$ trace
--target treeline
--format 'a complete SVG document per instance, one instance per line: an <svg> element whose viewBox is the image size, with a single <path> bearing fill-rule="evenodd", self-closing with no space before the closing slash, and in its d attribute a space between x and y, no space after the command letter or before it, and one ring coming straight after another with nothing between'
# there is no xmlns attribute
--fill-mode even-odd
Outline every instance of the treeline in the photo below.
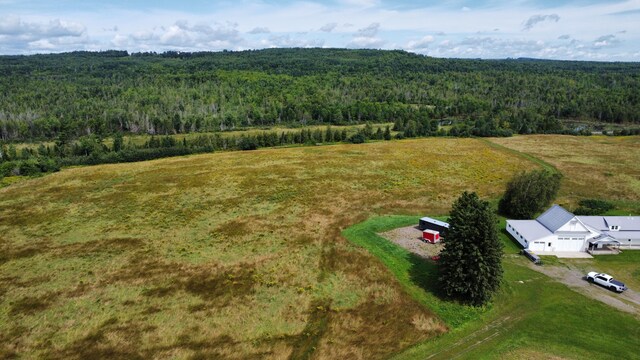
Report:
<svg viewBox="0 0 640 360"><path fill-rule="evenodd" d="M37 148L25 147L18 150L14 144L5 144L0 147L0 178L11 175L32 176L41 173L58 171L62 166L85 165L142 161L174 156L223 151L252 150L267 147L299 145L311 145L342 142L361 143L371 140L392 140L392 134L389 126L375 128L368 124L353 134L349 134L346 129L304 129L295 131L269 132L236 136L222 136L218 134L201 134L189 140L184 137L181 141L171 136L151 136L143 145L128 144L120 133L116 134L110 146L106 145L104 140L94 135L82 137L77 141L69 143L57 140L53 145L40 144ZM403 134L398 134L395 138L403 138Z"/></svg>
<svg viewBox="0 0 640 360"><path fill-rule="evenodd" d="M85 135L110 136L116 133L165 135L182 133L221 131L271 126L342 125L372 122L402 122L402 127L428 119L444 120L452 119L465 124L461 131L470 135L509 133L560 133L568 130L563 120L588 120L620 124L640 124L640 64L522 60L487 60L436 59L399 51L324 49L271 49L256 51L205 53L145 53L129 54L123 51L81 52L54 55L0 56L0 90L0 140L17 141L68 138L75 139Z"/></svg>

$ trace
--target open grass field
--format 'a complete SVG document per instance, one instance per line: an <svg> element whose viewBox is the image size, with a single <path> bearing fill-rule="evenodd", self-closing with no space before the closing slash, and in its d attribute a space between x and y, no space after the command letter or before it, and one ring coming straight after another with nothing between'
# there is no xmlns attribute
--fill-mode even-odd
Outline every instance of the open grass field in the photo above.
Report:
<svg viewBox="0 0 640 360"><path fill-rule="evenodd" d="M57 358L118 357L163 358L382 358L394 355L411 358L500 357L629 358L638 347L640 325L637 319L580 296L550 279L521 266L512 244L507 250L505 286L491 308L477 310L443 302L429 292L430 268L423 263L407 264L406 253L383 245L376 251L345 239L341 231L376 214L444 215L462 190L476 190L482 198L496 199L513 173L541 165L476 139L429 139L209 154L136 163L76 168L0 188L0 357L15 356ZM610 354L598 350L604 340L585 341L602 332L625 332L611 345L621 348ZM395 217L378 228L402 226L416 218ZM620 141L616 151L637 154L637 143ZM580 171L565 173L565 185L580 181ZM516 137L509 147L526 146L529 137ZM635 202L634 194L620 194L617 200ZM614 189L604 187L603 197L616 196ZM583 326L592 317L599 317L594 326ZM563 171L563 163L544 158ZM636 168L618 172L632 177ZM577 138L597 144L598 138ZM479 345L456 350L466 343ZM370 237L367 226L360 233Z"/></svg>
<svg viewBox="0 0 640 360"><path fill-rule="evenodd" d="M560 192L558 201L571 207L581 198L598 198L619 201L623 207L631 206L635 211L640 211L640 157L640 137L636 136L620 137L596 136L583 137L550 135L533 135L529 136L517 136L510 138L492 138L490 141L524 153L530 154L555 166L565 176Z"/></svg>
<svg viewBox="0 0 640 360"><path fill-rule="evenodd" d="M138 163L76 168L0 188L0 354L56 358L116 357L325 358L381 358L446 330L446 324L407 294L389 271L365 250L348 243L339 231L374 214L397 213L445 214L454 198L465 189L477 190L483 197L497 197L511 174L532 165L473 139L427 139L364 144L265 150L201 155Z"/></svg>

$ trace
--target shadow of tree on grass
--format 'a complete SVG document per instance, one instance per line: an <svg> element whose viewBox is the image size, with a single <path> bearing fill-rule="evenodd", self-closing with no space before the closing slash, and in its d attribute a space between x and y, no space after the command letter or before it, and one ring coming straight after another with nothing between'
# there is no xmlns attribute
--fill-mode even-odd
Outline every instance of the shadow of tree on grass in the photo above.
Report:
<svg viewBox="0 0 640 360"><path fill-rule="evenodd" d="M410 281L425 291L434 295L441 300L449 300L441 289L438 279L440 273L438 267L437 262L433 260L424 258L413 253L408 253L407 260L412 264L409 271Z"/></svg>

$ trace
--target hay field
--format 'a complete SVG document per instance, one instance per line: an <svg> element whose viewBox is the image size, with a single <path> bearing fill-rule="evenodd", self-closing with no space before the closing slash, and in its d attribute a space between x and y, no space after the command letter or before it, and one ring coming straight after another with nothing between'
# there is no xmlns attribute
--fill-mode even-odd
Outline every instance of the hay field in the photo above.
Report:
<svg viewBox="0 0 640 360"><path fill-rule="evenodd" d="M640 202L640 136L620 137L596 136L583 137L551 135L532 135L530 136L517 136L510 138L492 138L491 141L509 148L532 155L554 165L565 176L561 187L558 202L574 205L580 198L596 198L614 200L622 202Z"/></svg>
<svg viewBox="0 0 640 360"><path fill-rule="evenodd" d="M488 199L499 195L512 174L533 165L475 139L425 139L364 144L278 149L198 155L137 163L74 168L0 189L0 357L13 356L60 358L114 357L173 358L380 358L447 330L440 320L405 294L388 270L365 250L348 243L339 231L374 214L401 213L443 215L462 190L475 190Z"/></svg>

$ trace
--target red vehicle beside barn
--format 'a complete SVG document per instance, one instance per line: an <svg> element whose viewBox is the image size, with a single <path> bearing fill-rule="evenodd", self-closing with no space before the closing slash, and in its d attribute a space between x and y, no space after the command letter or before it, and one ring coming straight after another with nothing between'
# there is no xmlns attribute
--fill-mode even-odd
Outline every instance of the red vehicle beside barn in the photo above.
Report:
<svg viewBox="0 0 640 360"><path fill-rule="evenodd" d="M432 230L423 230L423 240L430 243L434 244L440 242L440 234L438 231Z"/></svg>

